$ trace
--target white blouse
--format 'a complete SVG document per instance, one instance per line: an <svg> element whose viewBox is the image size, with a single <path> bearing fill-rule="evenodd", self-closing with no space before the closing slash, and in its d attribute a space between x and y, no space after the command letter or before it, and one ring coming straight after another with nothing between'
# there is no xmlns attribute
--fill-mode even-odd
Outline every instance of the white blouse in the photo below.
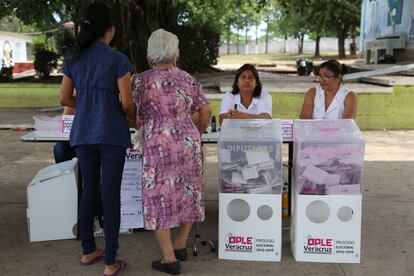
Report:
<svg viewBox="0 0 414 276"><path fill-rule="evenodd" d="M343 114L345 109L344 104L345 98L348 93L352 91L344 84L341 84L334 98L327 109L325 109L325 93L318 83L316 87L316 91L312 116L313 119L342 119Z"/></svg>
<svg viewBox="0 0 414 276"><path fill-rule="evenodd" d="M227 92L223 97L221 103L221 109L220 114L223 114L227 112L231 109L234 109L236 105L239 111L251 114L255 114L268 113L272 118L272 98L268 92L262 91L259 98L254 97L249 107L247 108L241 103L241 99L240 94L232 94L231 92Z"/></svg>

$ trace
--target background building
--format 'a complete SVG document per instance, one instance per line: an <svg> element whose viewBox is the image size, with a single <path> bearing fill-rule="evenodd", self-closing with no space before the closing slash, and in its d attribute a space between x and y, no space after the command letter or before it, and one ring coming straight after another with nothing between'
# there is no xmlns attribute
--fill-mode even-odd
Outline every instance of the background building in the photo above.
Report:
<svg viewBox="0 0 414 276"><path fill-rule="evenodd" d="M361 11L361 46L367 63L377 63L380 56L384 54L392 54L397 61L408 60L414 60L414 7L413 0L363 0Z"/></svg>
<svg viewBox="0 0 414 276"><path fill-rule="evenodd" d="M16 33L8 32L4 32L0 31L0 67L8 67L13 66L17 63L26 63L32 59L31 45L33 37Z"/></svg>

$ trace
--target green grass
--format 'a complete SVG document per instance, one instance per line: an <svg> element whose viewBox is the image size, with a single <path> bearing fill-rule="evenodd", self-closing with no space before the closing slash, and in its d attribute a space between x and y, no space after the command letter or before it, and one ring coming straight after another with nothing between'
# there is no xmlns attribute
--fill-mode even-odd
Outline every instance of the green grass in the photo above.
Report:
<svg viewBox="0 0 414 276"><path fill-rule="evenodd" d="M60 84L0 84L0 108L26 108L35 107L33 108L43 107L56 106L60 105L58 97L59 97Z"/></svg>

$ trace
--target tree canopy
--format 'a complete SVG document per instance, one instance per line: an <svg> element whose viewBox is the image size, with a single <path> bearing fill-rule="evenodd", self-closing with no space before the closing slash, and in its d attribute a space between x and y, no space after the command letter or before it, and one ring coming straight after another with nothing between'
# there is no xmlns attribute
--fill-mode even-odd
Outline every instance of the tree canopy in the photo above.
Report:
<svg viewBox="0 0 414 276"><path fill-rule="evenodd" d="M280 37L294 37L298 39L299 50L301 51L305 35L316 39L317 45L320 37L329 34L336 34L338 38L339 56L343 57L345 53L344 41L346 37L358 30L361 4L359 0L219 0L108 0L102 1L112 5L117 19L117 31L113 43L117 49L127 54L133 62L137 73L148 68L146 56L147 39L154 30L162 28L177 34L180 40L181 66L190 71L199 71L215 63L217 59L220 40L229 44L233 37L238 42L244 35L244 40L248 41L248 30L255 29L257 34L258 25L262 22L267 23L266 42L270 35ZM32 24L43 30L53 28L67 21L80 22L84 10L92 0L58 0L54 1L46 0L2 0L0 6L0 18L12 14L28 25Z"/></svg>

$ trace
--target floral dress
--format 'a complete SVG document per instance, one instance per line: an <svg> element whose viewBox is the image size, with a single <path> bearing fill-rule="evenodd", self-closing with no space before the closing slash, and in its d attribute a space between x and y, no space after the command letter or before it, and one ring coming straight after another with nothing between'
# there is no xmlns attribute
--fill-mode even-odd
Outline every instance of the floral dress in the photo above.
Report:
<svg viewBox="0 0 414 276"><path fill-rule="evenodd" d="M202 90L200 83L184 71L176 67L157 68L146 71L136 76L133 80L133 96L138 108L138 113L143 125L143 173L142 177L143 197L144 227L149 230L164 229L176 227L182 223L186 223L203 221L205 216L204 211L205 204L204 199L201 142L200 134L191 119L190 115L208 102Z"/></svg>

